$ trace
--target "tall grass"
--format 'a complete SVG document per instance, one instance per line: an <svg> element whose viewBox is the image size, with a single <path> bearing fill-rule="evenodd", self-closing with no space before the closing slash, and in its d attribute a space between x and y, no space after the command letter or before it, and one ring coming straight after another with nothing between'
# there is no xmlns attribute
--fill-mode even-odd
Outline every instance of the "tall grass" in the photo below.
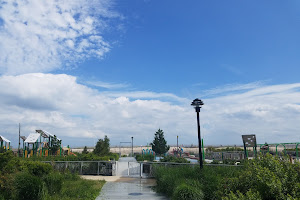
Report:
<svg viewBox="0 0 300 200"><path fill-rule="evenodd" d="M197 167L186 166L178 167L167 167L161 166L155 168L155 176L157 180L157 191L165 194L174 199L222 199L226 200L233 199L261 199L265 200L288 199L300 199L300 163L298 162L293 163L287 158L274 157L269 154L264 155L260 154L256 159L246 161L243 166L236 167L234 166L206 166L201 170Z"/></svg>
<svg viewBox="0 0 300 200"><path fill-rule="evenodd" d="M170 197L174 199L220 199L222 195L219 192L219 188L222 187L222 184L227 178L236 176L238 171L242 169L239 167L209 166L204 166L203 170L199 170L199 166L179 166L175 167L155 166L155 177L157 181L157 186L156 188L157 192L163 193Z"/></svg>

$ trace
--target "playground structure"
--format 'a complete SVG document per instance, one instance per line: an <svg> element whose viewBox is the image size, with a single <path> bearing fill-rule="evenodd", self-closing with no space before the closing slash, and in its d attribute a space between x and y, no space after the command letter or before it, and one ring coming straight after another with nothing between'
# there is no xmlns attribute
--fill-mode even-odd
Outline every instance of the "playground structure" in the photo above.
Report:
<svg viewBox="0 0 300 200"><path fill-rule="evenodd" d="M299 155L299 151L298 147L300 143L296 142L297 143L275 143L267 144L269 143L262 144L258 144L259 148L259 150L261 153L265 153L267 152L278 156L283 155L289 155L296 158L298 161Z"/></svg>
<svg viewBox="0 0 300 200"><path fill-rule="evenodd" d="M155 152L151 149L142 149L142 155L155 155Z"/></svg>
<svg viewBox="0 0 300 200"><path fill-rule="evenodd" d="M256 144L256 139L255 135L243 135L244 149L245 153L245 157L247 158L256 156L258 152L263 154L268 153L278 156L289 156L298 160L299 160L299 152L298 147L300 143L299 142L291 143L275 143L267 144L269 143L261 144Z"/></svg>
<svg viewBox="0 0 300 200"><path fill-rule="evenodd" d="M12 142L1 135L0 136L0 148L2 148L8 150L10 149L10 144Z"/></svg>
<svg viewBox="0 0 300 200"><path fill-rule="evenodd" d="M57 141L61 144L61 140L54 135L44 130L36 130L36 132L34 133L30 133L28 137L21 136L21 137L23 141L23 157L42 156L49 156L52 147L54 146ZM60 145L59 150L55 152L51 152L54 155L62 155L63 151L63 149ZM70 152L70 148L67 149L67 153L69 156Z"/></svg>

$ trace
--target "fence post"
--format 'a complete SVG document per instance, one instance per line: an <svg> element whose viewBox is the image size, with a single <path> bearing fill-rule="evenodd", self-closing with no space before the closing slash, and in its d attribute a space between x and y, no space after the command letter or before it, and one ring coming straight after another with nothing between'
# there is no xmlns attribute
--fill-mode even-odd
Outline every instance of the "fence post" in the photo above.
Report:
<svg viewBox="0 0 300 200"><path fill-rule="evenodd" d="M130 174L130 170L129 169L130 165L128 161L128 177Z"/></svg>
<svg viewBox="0 0 300 200"><path fill-rule="evenodd" d="M100 168L99 170L100 164L98 160L98 164L97 175L101 174L100 173Z"/></svg>
<svg viewBox="0 0 300 200"><path fill-rule="evenodd" d="M143 163L140 163L140 178L142 178L143 168Z"/></svg>
<svg viewBox="0 0 300 200"><path fill-rule="evenodd" d="M83 163L84 162L81 162L81 166L80 173L82 176Z"/></svg>

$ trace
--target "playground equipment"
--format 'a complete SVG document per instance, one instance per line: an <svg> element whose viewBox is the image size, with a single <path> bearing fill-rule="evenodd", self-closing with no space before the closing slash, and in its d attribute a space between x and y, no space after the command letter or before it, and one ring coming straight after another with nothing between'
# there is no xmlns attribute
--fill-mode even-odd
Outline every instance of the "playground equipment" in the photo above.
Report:
<svg viewBox="0 0 300 200"><path fill-rule="evenodd" d="M53 141L56 136L46 131L42 130L36 130L36 133L32 133L27 137L23 143L23 155L24 157L28 157L28 155L33 156L33 155L44 156L48 156L49 154L49 148L50 148L54 145L53 142ZM60 155L62 154L62 150L61 145L59 149L56 153L55 151L55 155ZM61 141L59 138L55 138L60 141ZM24 144L25 142L25 146Z"/></svg>
<svg viewBox="0 0 300 200"><path fill-rule="evenodd" d="M296 157L297 161L299 158L299 152L298 147L300 143L299 142L291 143L277 143L267 144L269 143L261 144L256 144L256 139L255 135L242 135L244 145L245 157L248 158L249 156L249 147L251 147L253 148L251 154L253 151L253 156L256 156L257 154L257 147L259 148L259 152L262 153L270 153L274 155L280 156L279 152L284 155L289 155L292 157ZM279 147L282 146L284 150L280 151L278 150L278 146Z"/></svg>
<svg viewBox="0 0 300 200"><path fill-rule="evenodd" d="M278 156L280 151L279 152L278 147L282 146L283 147L283 151L281 151L283 155L288 155L295 156L297 160L299 157L299 151L298 147L300 143L298 142L294 142L296 143L275 143L267 144L269 143L262 144L258 144L260 152L263 153L267 152L269 153L276 153L274 154ZM275 149L275 152L274 151Z"/></svg>
<svg viewBox="0 0 300 200"><path fill-rule="evenodd" d="M0 136L0 148L3 148L9 150L10 149L10 145L11 141L10 141L1 135Z"/></svg>
<svg viewBox="0 0 300 200"><path fill-rule="evenodd" d="M145 149L147 150L143 149L142 151L142 155L150 155L148 154L154 155L155 154L152 149Z"/></svg>

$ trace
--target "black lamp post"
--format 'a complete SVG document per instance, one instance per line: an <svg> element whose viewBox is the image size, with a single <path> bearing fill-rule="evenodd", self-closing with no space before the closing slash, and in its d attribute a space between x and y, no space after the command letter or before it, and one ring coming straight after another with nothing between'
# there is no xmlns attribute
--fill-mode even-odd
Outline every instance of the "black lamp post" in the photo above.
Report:
<svg viewBox="0 0 300 200"><path fill-rule="evenodd" d="M133 137L131 137L132 141L132 157L134 157L133 154Z"/></svg>
<svg viewBox="0 0 300 200"><path fill-rule="evenodd" d="M194 108L195 106L195 110L197 114L197 118L198 132L198 139L199 149L199 153L200 169L204 168L203 167L203 160L201 150L202 149L201 146L201 142L200 125L200 119L199 115L200 109L204 104L201 99L196 98L191 104Z"/></svg>

